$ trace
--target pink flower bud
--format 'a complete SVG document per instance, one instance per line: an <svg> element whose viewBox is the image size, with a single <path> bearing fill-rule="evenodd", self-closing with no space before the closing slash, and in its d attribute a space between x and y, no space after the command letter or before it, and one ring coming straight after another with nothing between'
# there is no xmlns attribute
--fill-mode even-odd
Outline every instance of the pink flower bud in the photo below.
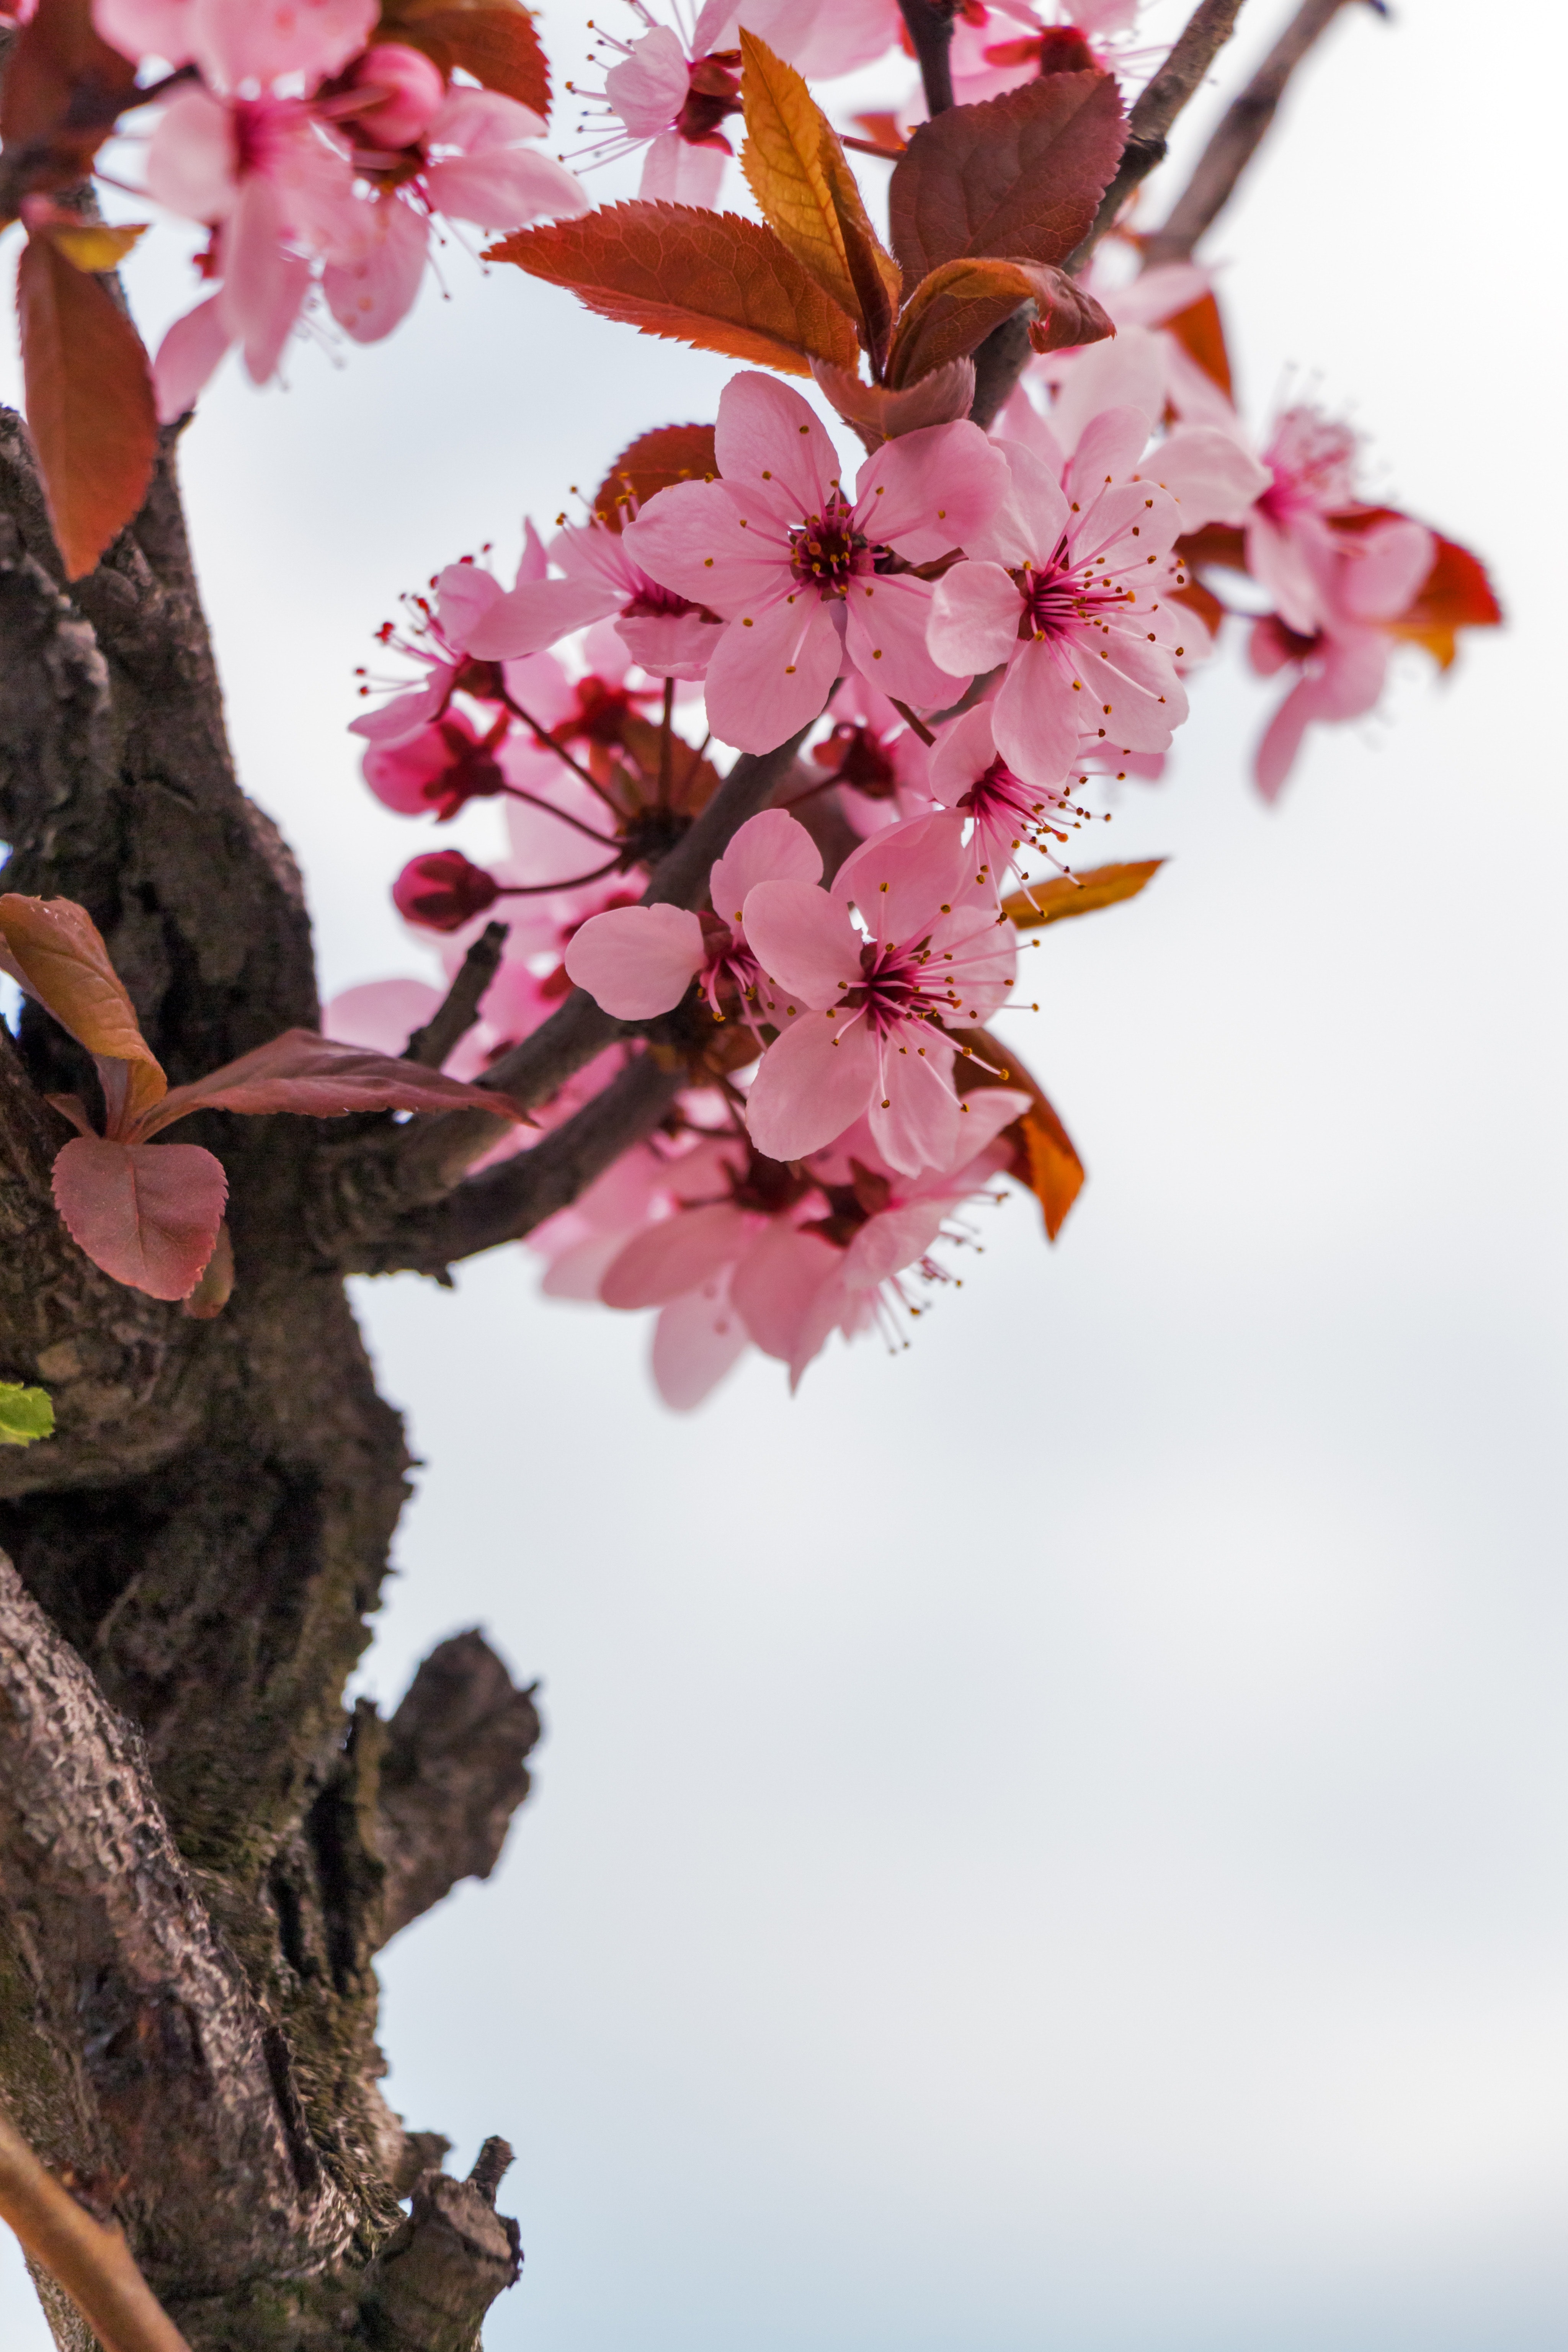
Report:
<svg viewBox="0 0 1568 2352"><path fill-rule="evenodd" d="M416 815L434 813L441 823L450 820L470 798L493 796L504 790L506 779L488 746L461 715L449 713L443 720L394 744L371 744L363 758L363 774L368 787L384 804L401 814Z"/></svg>
<svg viewBox="0 0 1568 2352"><path fill-rule="evenodd" d="M363 103L355 110L356 119L379 145L393 151L411 144L421 136L446 99L446 87L438 68L422 52L395 42L376 43L364 53L353 69L350 87L356 92L363 91Z"/></svg>
<svg viewBox="0 0 1568 2352"><path fill-rule="evenodd" d="M448 849L418 856L406 865L393 886L393 899L399 912L410 922L441 932L454 932L475 917L487 911L500 893L493 877L458 850Z"/></svg>

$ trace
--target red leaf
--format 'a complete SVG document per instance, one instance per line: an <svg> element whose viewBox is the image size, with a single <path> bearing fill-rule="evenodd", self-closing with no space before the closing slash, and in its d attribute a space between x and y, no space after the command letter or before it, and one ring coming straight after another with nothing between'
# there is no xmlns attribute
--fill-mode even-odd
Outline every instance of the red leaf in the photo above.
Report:
<svg viewBox="0 0 1568 2352"><path fill-rule="evenodd" d="M414 1064L301 1029L293 1029L194 1083L172 1090L142 1124L141 1136L148 1138L178 1118L205 1108L255 1114L291 1112L323 1118L388 1109L417 1111L480 1108L500 1119L520 1120L524 1115L505 1096L458 1081Z"/></svg>
<svg viewBox="0 0 1568 2352"><path fill-rule="evenodd" d="M136 66L100 39L91 26L91 0L41 0L34 17L15 33L0 93L0 142L4 142L12 207L4 217L12 218L22 194L71 185L86 176L92 157L134 91Z"/></svg>
<svg viewBox="0 0 1568 2352"><path fill-rule="evenodd" d="M1085 235L1121 155L1126 131L1115 79L1100 73L1058 73L975 105L955 107L916 130L890 180L889 214L893 248L911 286L946 260L987 256L1062 264Z"/></svg>
<svg viewBox="0 0 1568 2352"><path fill-rule="evenodd" d="M214 1251L226 1198L226 1180L219 1160L201 1147L183 1145L153 1147L78 1137L62 1147L54 1162L53 1189L57 1208L72 1237L94 1263L119 1282L165 1300L182 1299L195 1290Z"/></svg>
<svg viewBox="0 0 1568 2352"><path fill-rule="evenodd" d="M1058 268L1026 261L985 257L949 261L929 274L915 289L898 323L886 370L889 385L898 390L972 352L992 330L1028 300L1036 303L1037 318L1030 330L1030 341L1041 351L1095 341L1115 332L1111 321L1097 301Z"/></svg>
<svg viewBox="0 0 1568 2352"><path fill-rule="evenodd" d="M666 204L641 201L613 205L582 217L515 233L487 250L486 259L511 261L531 274L574 291L589 310L650 333L804 377L814 356L855 372L858 362L855 328L770 228L736 216Z"/></svg>
<svg viewBox="0 0 1568 2352"><path fill-rule="evenodd" d="M94 1056L104 1090L111 1129L130 1126L165 1094L167 1085L161 1066L142 1035L133 1005L111 962L101 937L84 908L66 899L45 900L9 892L0 897L0 966Z"/></svg>
<svg viewBox="0 0 1568 2352"><path fill-rule="evenodd" d="M423 5L423 0L383 0L381 19L374 38L394 40L424 51L449 79L455 68L462 68L485 87L526 104L543 118L549 115L551 101L549 65L529 12L507 0L480 0L470 5Z"/></svg>
<svg viewBox="0 0 1568 2352"><path fill-rule="evenodd" d="M157 450L157 421L145 352L129 319L118 309L102 280L78 268L47 236L29 238L18 268L17 289L27 420L37 453L55 533L71 580L91 571L105 548L135 516L145 496Z"/></svg>
<svg viewBox="0 0 1568 2352"><path fill-rule="evenodd" d="M1164 331L1172 334L1199 367L1230 397L1234 395L1233 376L1221 314L1215 295L1211 291L1164 321Z"/></svg>
<svg viewBox="0 0 1568 2352"><path fill-rule="evenodd" d="M686 479L713 478L718 473L713 425L689 424L656 428L638 436L614 462L595 497L592 509L597 520L618 533L626 519L623 509L629 499L643 506L658 491Z"/></svg>

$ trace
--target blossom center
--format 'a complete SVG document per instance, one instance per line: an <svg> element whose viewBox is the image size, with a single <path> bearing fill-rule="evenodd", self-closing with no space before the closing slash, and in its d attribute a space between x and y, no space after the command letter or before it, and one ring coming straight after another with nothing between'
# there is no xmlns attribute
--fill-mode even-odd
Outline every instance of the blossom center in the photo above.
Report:
<svg viewBox="0 0 1568 2352"><path fill-rule="evenodd" d="M1098 626L1125 607L1132 593L1106 578L1096 578L1092 566L1075 572L1064 562L1065 542L1048 562L1040 566L1026 565L1013 574L1024 604L1018 629L1020 637L1060 641L1087 626Z"/></svg>
<svg viewBox="0 0 1568 2352"><path fill-rule="evenodd" d="M874 554L864 534L855 528L853 506L837 492L832 493L821 511L790 532L790 559L793 573L803 586L815 586L822 596L847 596L851 579L873 569Z"/></svg>
<svg viewBox="0 0 1568 2352"><path fill-rule="evenodd" d="M738 49L712 52L691 61L688 95L671 127L688 143L719 147L730 152L728 141L721 133L720 126L731 115L741 111L740 85L741 53Z"/></svg>
<svg viewBox="0 0 1568 2352"><path fill-rule="evenodd" d="M910 1020L924 1021L953 997L926 977L929 943L923 940L918 943L889 944L866 943L860 950L861 981L845 992L838 1009L864 1014L875 1034L882 1038Z"/></svg>

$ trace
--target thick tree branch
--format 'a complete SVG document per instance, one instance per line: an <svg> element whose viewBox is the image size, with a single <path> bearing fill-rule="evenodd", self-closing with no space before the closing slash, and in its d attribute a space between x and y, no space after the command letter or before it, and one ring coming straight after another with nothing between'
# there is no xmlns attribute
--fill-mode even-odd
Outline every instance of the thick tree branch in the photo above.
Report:
<svg viewBox="0 0 1568 2352"><path fill-rule="evenodd" d="M444 1642L425 1659L385 1730L380 1767L378 1810L379 1843L387 1872L381 1939L384 1942L435 1906L464 1877L488 1878L500 1855L511 1818L530 1790L526 1760L542 1730L531 1692L517 1689L502 1662L476 1628Z"/></svg>
<svg viewBox="0 0 1568 2352"><path fill-rule="evenodd" d="M514 2158L508 2142L494 2137L484 2143L468 2180L460 2182L437 2172L426 2173L415 2184L409 2218L385 2244L368 2274L362 2315L364 2336L378 2352L477 2352L479 2326L494 2297L515 2283L522 2266L517 2224L495 2213L495 2196L500 2179Z"/></svg>
<svg viewBox="0 0 1568 2352"><path fill-rule="evenodd" d="M481 1000L500 968L508 926L491 921L469 948L446 997L428 1022L411 1034L403 1057L428 1068L439 1069L458 1042L476 1023Z"/></svg>
<svg viewBox="0 0 1568 2352"><path fill-rule="evenodd" d="M1229 200L1242 174L1268 131L1290 79L1348 0L1306 0L1251 79L1226 110L1163 226L1144 241L1143 267L1186 259ZM1380 14L1384 14L1384 0L1365 0Z"/></svg>

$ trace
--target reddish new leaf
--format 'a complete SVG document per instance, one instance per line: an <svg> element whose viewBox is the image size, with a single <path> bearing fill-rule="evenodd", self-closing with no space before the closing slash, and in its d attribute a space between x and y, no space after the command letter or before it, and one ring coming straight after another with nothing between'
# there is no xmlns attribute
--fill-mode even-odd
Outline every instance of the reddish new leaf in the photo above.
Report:
<svg viewBox="0 0 1568 2352"><path fill-rule="evenodd" d="M71 580L91 571L105 548L136 515L145 496L157 450L157 420L146 356L139 338L100 278L79 270L46 236L30 238L20 258L17 289L27 420L38 457L53 527Z"/></svg>
<svg viewBox="0 0 1568 2352"><path fill-rule="evenodd" d="M194 1292L215 1249L226 1197L226 1180L219 1160L201 1147L183 1145L148 1146L79 1137L64 1145L54 1162L53 1189L57 1208L72 1237L94 1263L118 1281L164 1300L180 1300Z"/></svg>
<svg viewBox="0 0 1568 2352"><path fill-rule="evenodd" d="M549 115L551 101L549 65L529 11L510 0L471 0L471 5L453 5L447 0L383 0L381 19L374 38L393 40L423 50L448 79L459 68L484 86L527 105L542 117Z"/></svg>
<svg viewBox="0 0 1568 2352"><path fill-rule="evenodd" d="M24 194L71 185L86 176L92 156L133 94L136 66L100 39L91 26L91 0L40 0L36 15L14 35L0 91L0 142L4 142L5 200L0 221L15 218Z"/></svg>
<svg viewBox="0 0 1568 2352"><path fill-rule="evenodd" d="M1052 74L984 102L953 108L916 130L890 180L889 214L893 249L911 286L945 261L986 255L1062 264L1085 236L1121 156L1126 128L1114 78L1098 73Z"/></svg>
<svg viewBox="0 0 1568 2352"><path fill-rule="evenodd" d="M813 373L818 386L841 418L851 425L868 449L873 452L889 439L934 425L967 418L973 402L975 373L973 361L963 357L925 374L907 389L895 390L885 384L868 384L846 372L819 362L813 362Z"/></svg>
<svg viewBox="0 0 1568 2352"><path fill-rule="evenodd" d="M417 1065L300 1029L293 1029L193 1083L170 1091L142 1125L142 1135L151 1136L178 1118L205 1108L252 1114L291 1112L323 1118L389 1109L439 1111L479 1108L501 1119L519 1121L524 1114L504 1096L460 1082Z"/></svg>
<svg viewBox="0 0 1568 2352"><path fill-rule="evenodd" d="M94 1056L104 1089L111 1128L131 1126L166 1094L166 1082L161 1066L142 1035L133 1005L111 962L102 938L85 909L68 899L45 900L9 892L0 897L0 966Z"/></svg>
<svg viewBox="0 0 1568 2352"><path fill-rule="evenodd" d="M718 473L713 425L689 424L656 428L638 436L615 461L595 496L592 509L597 520L617 533L626 522L628 501L640 507L659 491L683 480L713 478Z"/></svg>
<svg viewBox="0 0 1568 2352"><path fill-rule="evenodd" d="M1120 903L1140 894L1165 861L1159 859L1112 864L1030 885L1029 895L1016 891L1004 903L1004 911L1019 930L1031 930Z"/></svg>
<svg viewBox="0 0 1568 2352"><path fill-rule="evenodd" d="M660 203L638 202L613 205L576 219L519 231L487 250L488 259L511 261L531 274L575 292L590 310L649 333L797 375L808 375L813 356L854 372L858 362L854 324L817 285L771 229L738 217Z"/></svg>
<svg viewBox="0 0 1568 2352"><path fill-rule="evenodd" d="M1097 301L1058 268L1027 261L984 257L949 261L930 273L916 289L898 323L886 369L889 385L900 389L972 352L991 331L1029 300L1037 307L1029 338L1037 350L1044 351L1095 341L1115 332L1111 321Z"/></svg>

